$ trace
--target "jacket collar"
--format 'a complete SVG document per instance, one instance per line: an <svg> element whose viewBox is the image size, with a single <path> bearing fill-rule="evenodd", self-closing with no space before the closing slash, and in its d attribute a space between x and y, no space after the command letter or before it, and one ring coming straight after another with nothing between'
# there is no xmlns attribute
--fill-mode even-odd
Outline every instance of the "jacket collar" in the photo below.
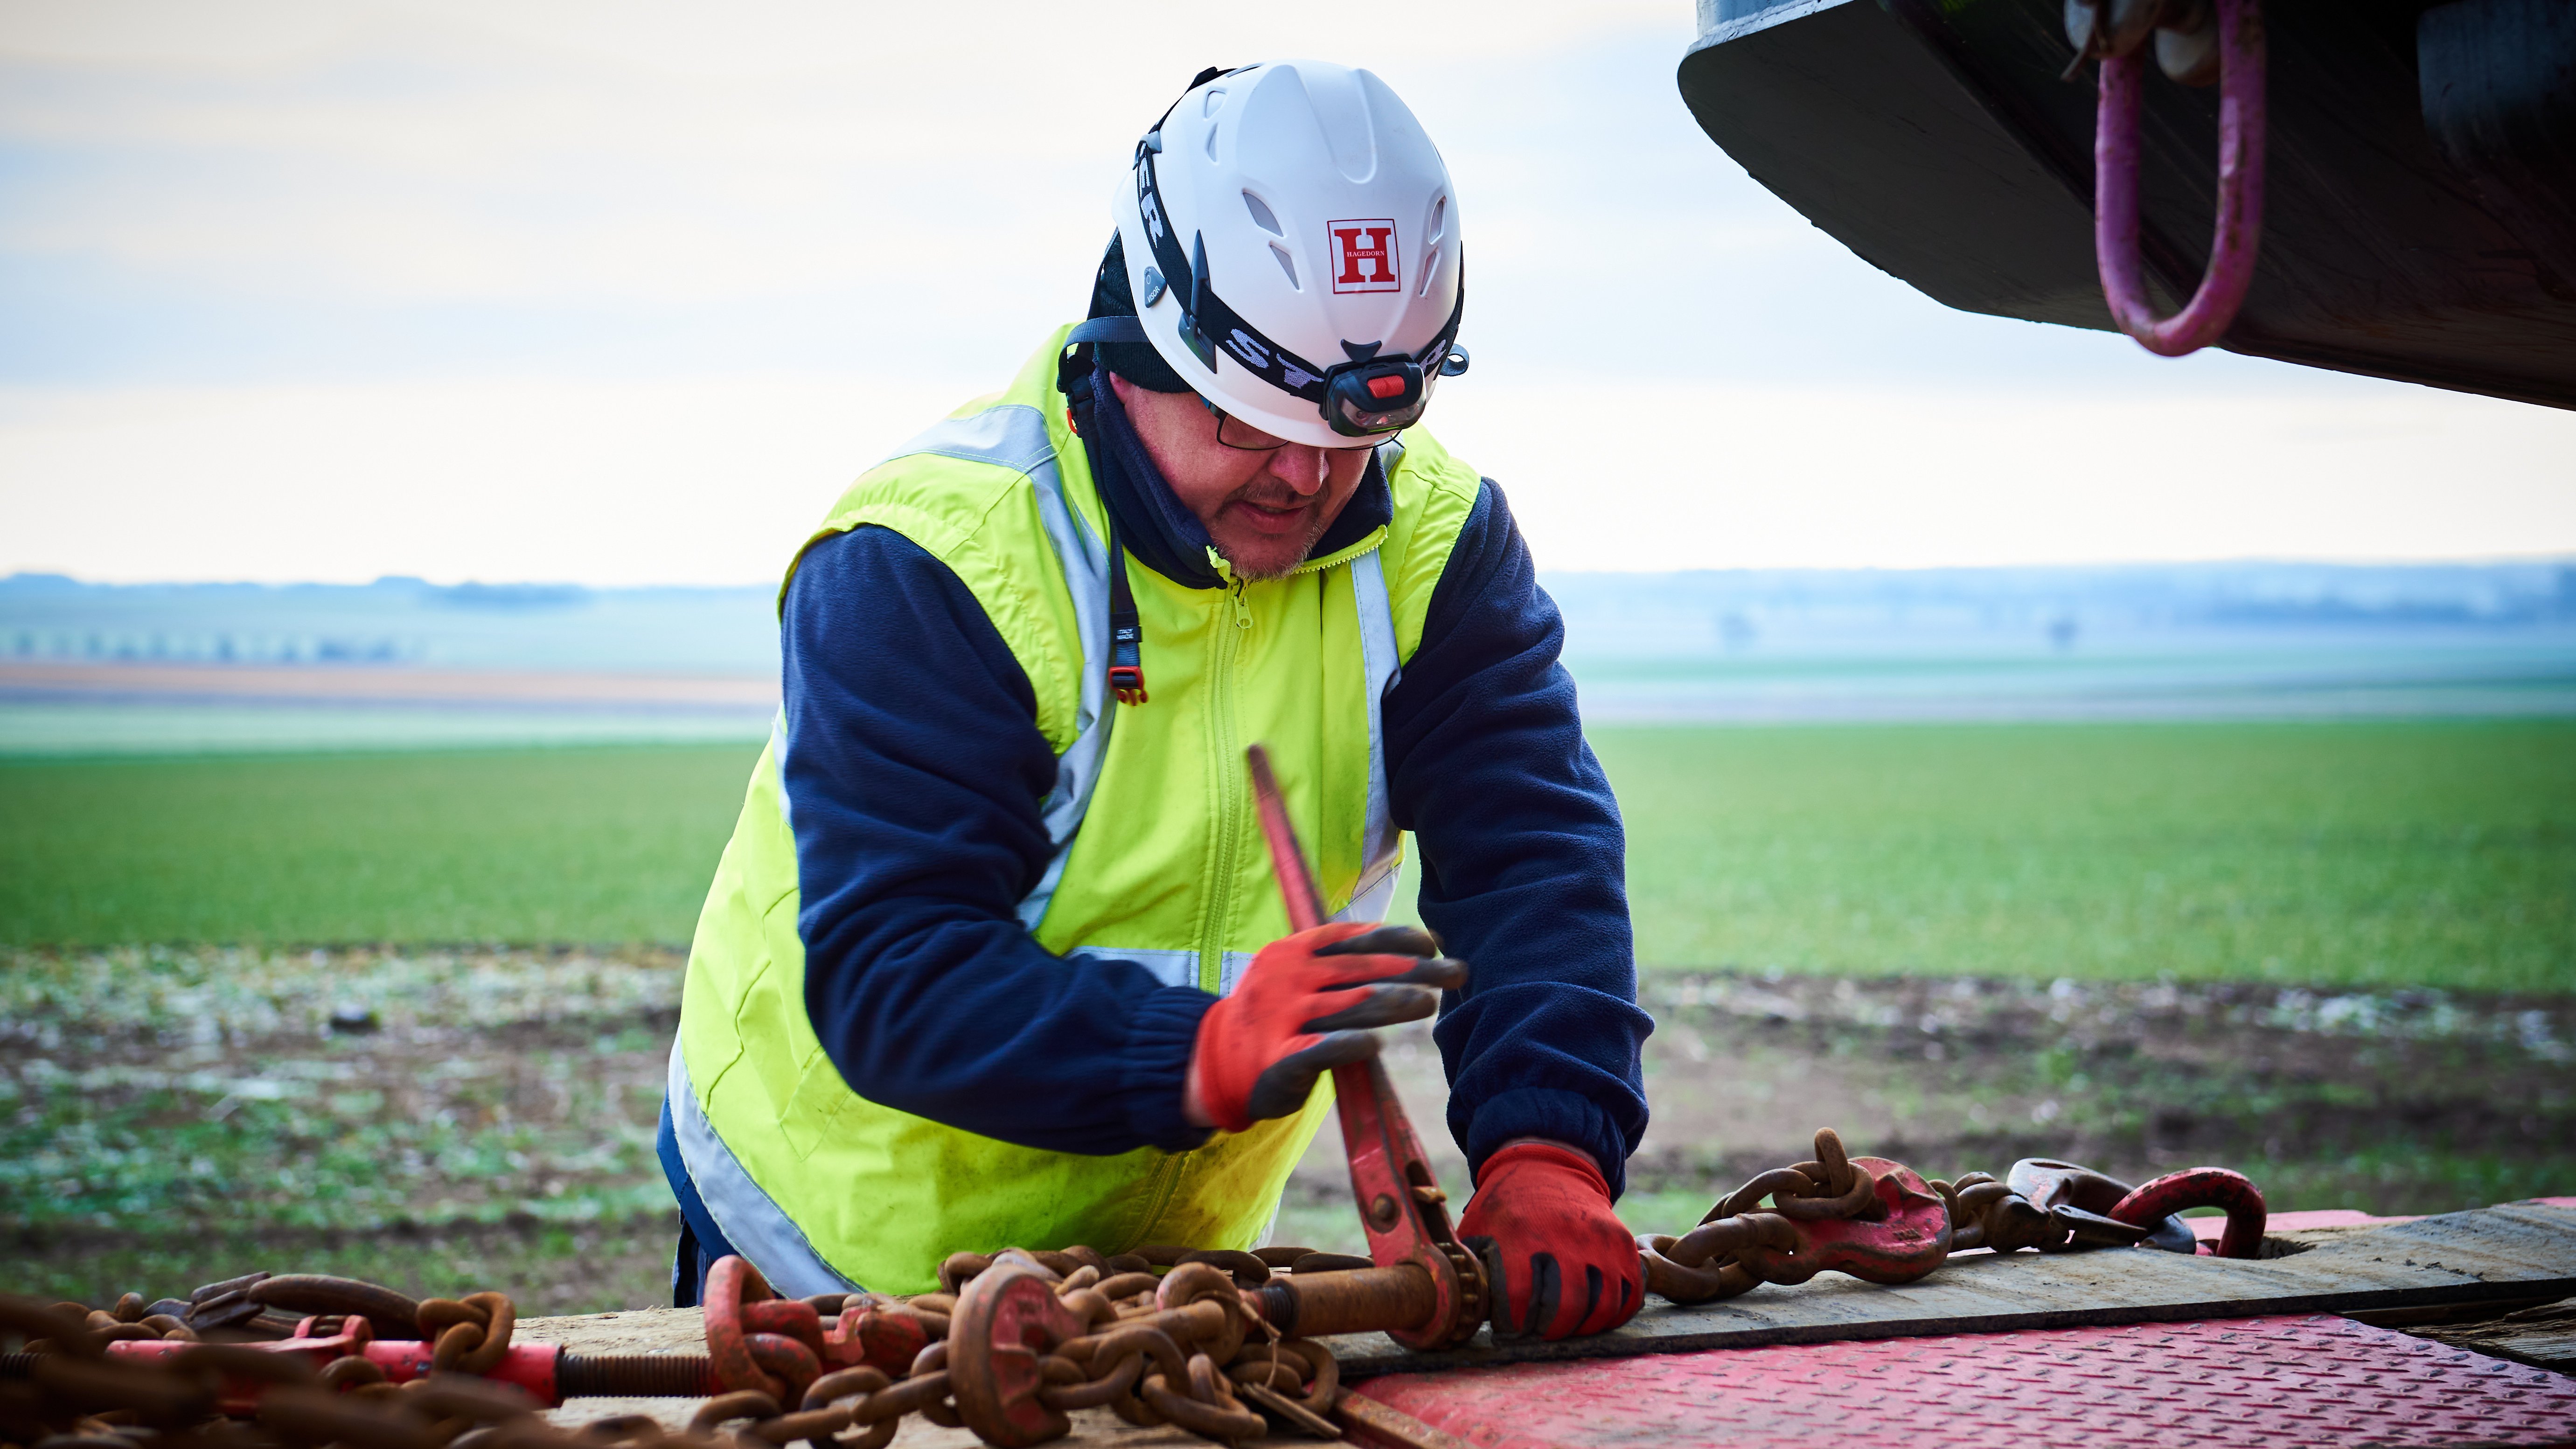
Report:
<svg viewBox="0 0 2576 1449"><path fill-rule="evenodd" d="M1184 587L1215 590L1227 584L1213 563L1212 543L1202 523L1180 502L1151 459L1119 401L1105 368L1094 372L1092 412L1100 446L1095 455L1095 486L1126 550L1149 569ZM1358 489L1306 557L1312 562L1350 548L1392 521L1391 491L1379 458L1372 457Z"/></svg>

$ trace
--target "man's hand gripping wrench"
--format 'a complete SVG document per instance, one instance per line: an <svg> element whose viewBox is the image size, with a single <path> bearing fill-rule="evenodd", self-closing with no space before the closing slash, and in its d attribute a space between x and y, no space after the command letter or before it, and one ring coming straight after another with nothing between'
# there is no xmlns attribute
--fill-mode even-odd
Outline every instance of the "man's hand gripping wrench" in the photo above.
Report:
<svg viewBox="0 0 2576 1449"><path fill-rule="evenodd" d="M1487 1283L1483 1263L1456 1240L1445 1199L1381 1061L1371 1060L1333 1069L1337 1105L1354 1191L1375 1268L1276 1278L1260 1291L1265 1317L1285 1335L1304 1336L1380 1330L1404 1347L1423 1351L1451 1347L1469 1340L1488 1317ZM1294 933L1327 921L1321 895L1289 819L1285 802L1264 748L1257 744L1246 750L1260 822Z"/></svg>

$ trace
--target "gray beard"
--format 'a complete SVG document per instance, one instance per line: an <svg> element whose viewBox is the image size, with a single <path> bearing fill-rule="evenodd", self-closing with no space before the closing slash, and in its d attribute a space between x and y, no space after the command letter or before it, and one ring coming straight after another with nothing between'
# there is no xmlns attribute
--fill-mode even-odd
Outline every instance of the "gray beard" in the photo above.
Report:
<svg viewBox="0 0 2576 1449"><path fill-rule="evenodd" d="M1330 525L1331 518L1319 518L1299 541L1293 561L1281 567L1267 570L1251 570L1232 553L1221 547L1216 549L1239 578L1251 582L1266 582L1288 577L1301 567Z"/></svg>

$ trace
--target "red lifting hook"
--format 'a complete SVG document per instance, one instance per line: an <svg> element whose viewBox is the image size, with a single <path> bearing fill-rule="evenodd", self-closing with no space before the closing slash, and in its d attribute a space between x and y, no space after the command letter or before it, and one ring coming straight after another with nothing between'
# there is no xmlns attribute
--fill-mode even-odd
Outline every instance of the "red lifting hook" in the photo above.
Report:
<svg viewBox="0 0 2576 1449"><path fill-rule="evenodd" d="M2139 241L2138 134L2145 36L2101 58L2095 148L2095 226L2098 264L2105 295L2116 324L2148 350L2166 356L2183 356L2217 340L2233 322L2251 279L2259 245L2263 211L2266 138L2265 43L2260 0L2215 0L2220 68L2218 204L2212 251L2202 281L2184 309L2170 318L2158 318L2144 288Z"/></svg>

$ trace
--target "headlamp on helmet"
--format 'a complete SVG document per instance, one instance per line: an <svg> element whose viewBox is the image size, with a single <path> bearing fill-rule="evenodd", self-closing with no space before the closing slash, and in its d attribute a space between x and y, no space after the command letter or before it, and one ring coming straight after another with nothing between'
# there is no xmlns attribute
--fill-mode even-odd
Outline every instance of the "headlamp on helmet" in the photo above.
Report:
<svg viewBox="0 0 2576 1449"><path fill-rule="evenodd" d="M1383 434L1414 425L1425 411L1438 378L1466 373L1470 362L1464 348L1451 343L1434 347L1447 353L1432 367L1410 355L1376 358L1379 344L1344 344L1352 360L1328 369L1324 378L1324 396L1319 406L1326 421L1338 435L1357 438Z"/></svg>
<svg viewBox="0 0 2576 1449"><path fill-rule="evenodd" d="M1404 102L1369 72L1312 61L1279 61L1227 71L1209 68L1141 139L1116 203L1139 319L1170 371L1224 413L1274 438L1325 449L1378 440L1420 421L1439 379L1466 371L1466 353L1455 345L1465 302L1458 211L1444 163Z"/></svg>

